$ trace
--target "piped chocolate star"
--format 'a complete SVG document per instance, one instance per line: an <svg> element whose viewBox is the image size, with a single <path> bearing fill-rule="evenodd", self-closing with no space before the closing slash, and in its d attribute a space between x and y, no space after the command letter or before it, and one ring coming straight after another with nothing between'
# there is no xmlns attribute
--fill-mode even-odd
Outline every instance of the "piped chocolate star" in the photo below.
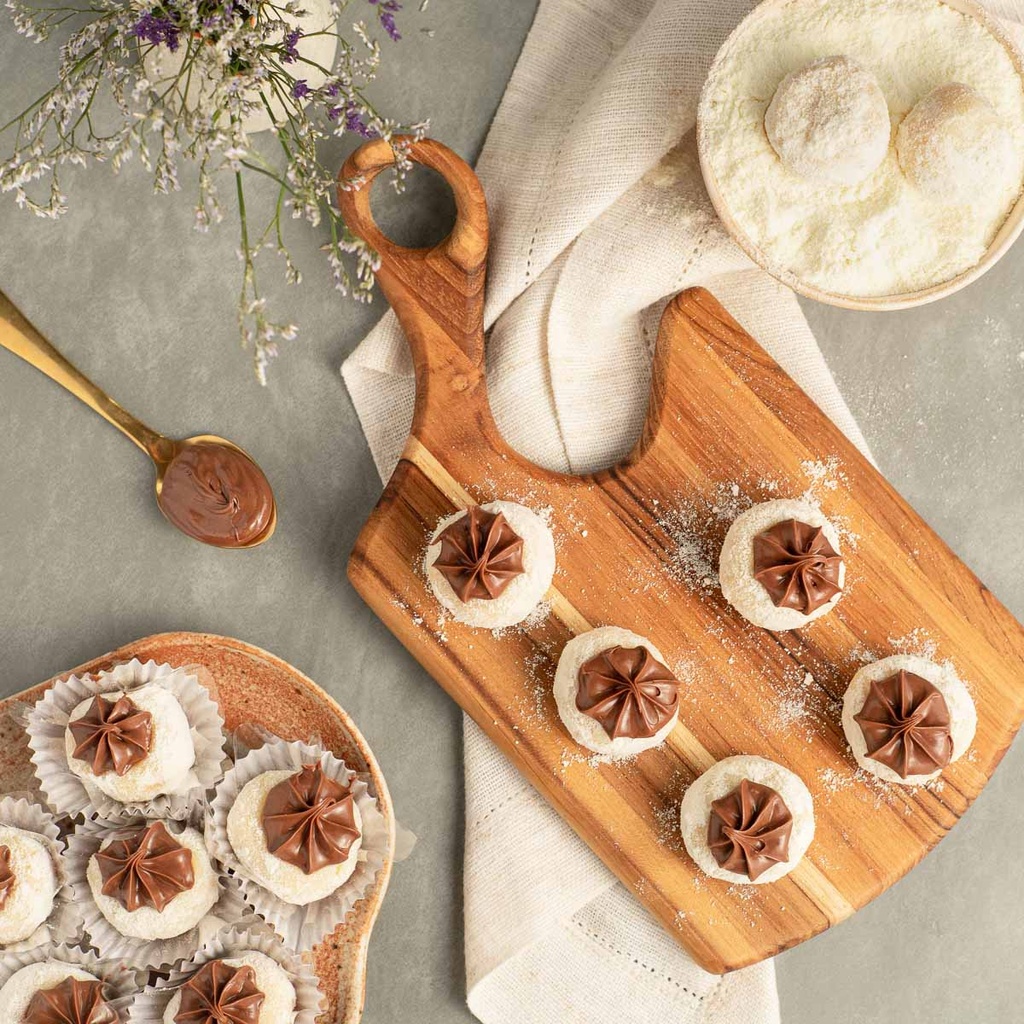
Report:
<svg viewBox="0 0 1024 1024"><path fill-rule="evenodd" d="M754 576L763 586L776 606L794 609L806 615L825 605L842 592L839 583L842 560L825 536L823 529L789 518L756 535L753 541Z"/></svg>
<svg viewBox="0 0 1024 1024"><path fill-rule="evenodd" d="M446 579L459 599L464 602L473 599L491 600L500 597L512 580L524 572L522 539L511 527L503 514L488 512L475 505L439 535L441 550L433 565Z"/></svg>
<svg viewBox="0 0 1024 1024"><path fill-rule="evenodd" d="M748 876L753 882L775 864L788 861L789 844L793 825L792 815L779 793L769 787L744 779L733 791L712 803L708 829L708 843L715 860L723 869Z"/></svg>
<svg viewBox="0 0 1024 1024"><path fill-rule="evenodd" d="M113 702L98 694L84 715L68 724L76 745L72 755L77 759L89 761L94 774L100 775L113 771L119 776L123 776L136 764L145 759L151 749L152 739L152 716L149 712L140 710L129 697L123 696Z"/></svg>
<svg viewBox="0 0 1024 1024"><path fill-rule="evenodd" d="M192 888L194 884L192 853L170 834L163 822L157 821L142 829L137 829L126 837L113 839L94 855L103 880L102 894L115 898L129 913L145 906L154 907L159 913L179 894Z"/></svg>
<svg viewBox="0 0 1024 1024"><path fill-rule="evenodd" d="M103 983L98 980L83 980L69 977L52 988L36 990L31 999L23 1017L24 1024L117 1024L118 1018L116 1013L103 997Z"/></svg>
<svg viewBox="0 0 1024 1024"><path fill-rule="evenodd" d="M266 995L257 987L255 971L251 966L234 967L221 960L214 960L207 963L182 986L180 1007L174 1017L175 1024L260 1024L261 1011Z"/></svg>

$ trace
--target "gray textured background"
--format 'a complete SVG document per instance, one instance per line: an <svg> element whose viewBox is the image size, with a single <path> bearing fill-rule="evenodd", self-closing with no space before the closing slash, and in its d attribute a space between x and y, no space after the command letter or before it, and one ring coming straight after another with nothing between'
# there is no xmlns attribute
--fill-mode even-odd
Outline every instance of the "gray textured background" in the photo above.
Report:
<svg viewBox="0 0 1024 1024"><path fill-rule="evenodd" d="M256 387L234 337L235 241L230 221L206 238L191 231L191 194L155 199L137 165L115 179L104 168L78 174L70 184L72 212L57 225L37 220L0 201L0 286L73 361L153 426L176 436L209 430L236 440L255 454L274 483L282 513L274 542L252 553L224 553L191 542L165 525L152 500L150 467L133 446L32 369L0 351L0 690L7 694L142 635L189 628L233 635L270 649L320 681L358 721L383 765L402 820L421 837L413 858L398 867L372 946L366 1024L416 1019L421 1024L466 1021L461 944L461 789L459 712L364 607L344 579L345 556L381 487L336 368L382 310L349 304L332 291L311 232L298 231L306 282L289 291L271 266L262 273L275 306L300 320L303 333L276 364L268 390ZM1024 314L1014 288L1024 268L1024 245L1019 245L987 278L938 305L899 314L848 313L809 304L806 310L836 377L888 477L1015 613L1024 616L1023 463ZM917 870L854 919L778 959L784 1021L793 1024L1017 1022L1024 1004L1024 878L1019 851L1022 819L1018 794L1024 751L1018 744L962 824ZM434 134L471 159L478 151L533 15L534 0L436 0L424 15L407 12L405 43L385 50L389 66L377 94L405 118L432 116ZM0 124L52 74L53 53L20 40L0 13ZM400 216L426 230L440 216L406 205Z"/></svg>

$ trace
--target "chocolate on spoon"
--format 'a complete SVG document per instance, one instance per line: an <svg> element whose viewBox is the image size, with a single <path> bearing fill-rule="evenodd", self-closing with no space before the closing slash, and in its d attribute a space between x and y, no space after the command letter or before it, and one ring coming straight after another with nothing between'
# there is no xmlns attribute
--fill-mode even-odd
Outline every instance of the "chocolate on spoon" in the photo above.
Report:
<svg viewBox="0 0 1024 1024"><path fill-rule="evenodd" d="M199 435L181 440L169 439L146 426L105 394L65 359L0 291L0 345L10 350L72 393L136 443L153 461L157 471L156 486L157 503L167 519L183 533L201 542L224 548L248 548L264 543L275 531L277 515L273 492L263 472L249 455L228 440L214 435Z"/></svg>

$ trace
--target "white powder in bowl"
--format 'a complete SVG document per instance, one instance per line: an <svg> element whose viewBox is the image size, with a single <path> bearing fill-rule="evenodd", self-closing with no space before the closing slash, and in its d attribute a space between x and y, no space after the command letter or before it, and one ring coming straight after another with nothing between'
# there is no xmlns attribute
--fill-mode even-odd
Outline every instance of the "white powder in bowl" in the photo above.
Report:
<svg viewBox="0 0 1024 1024"><path fill-rule="evenodd" d="M717 56L700 102L700 130L705 166L736 226L776 273L789 273L805 283L828 292L859 297L888 296L922 289L951 279L979 263L1018 197L1024 180L1024 86L1006 47L980 21L937 0L792 0L760 7L733 34ZM969 205L954 203L914 185L901 166L893 143L879 166L857 184L813 183L786 166L772 146L765 129L765 115L782 80L818 59L844 54L874 77L887 102L894 136L907 114L934 89L954 82L969 86L988 103L1010 136L1009 159L989 166L990 175L984 186L972 189Z"/></svg>

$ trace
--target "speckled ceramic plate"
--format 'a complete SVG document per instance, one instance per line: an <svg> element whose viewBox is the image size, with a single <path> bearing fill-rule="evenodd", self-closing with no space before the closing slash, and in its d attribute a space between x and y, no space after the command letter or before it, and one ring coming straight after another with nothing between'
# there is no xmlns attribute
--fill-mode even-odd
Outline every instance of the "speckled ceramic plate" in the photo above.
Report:
<svg viewBox="0 0 1024 1024"><path fill-rule="evenodd" d="M362 1015L369 938L387 888L394 856L395 822L388 789L373 754L351 719L327 694L301 672L267 652L237 640L213 635L177 632L147 637L101 656L1 701L0 711L8 713L16 702L34 702L58 679L73 674L92 673L135 658L195 668L200 678L214 691L229 730L253 722L288 740L298 740L313 736L356 771L370 776L370 787L389 826L388 854L370 892L356 907L342 926L313 950L314 964L328 1006L318 1019L321 1024L356 1024ZM10 793L37 789L25 736L10 714L0 714L0 789Z"/></svg>

